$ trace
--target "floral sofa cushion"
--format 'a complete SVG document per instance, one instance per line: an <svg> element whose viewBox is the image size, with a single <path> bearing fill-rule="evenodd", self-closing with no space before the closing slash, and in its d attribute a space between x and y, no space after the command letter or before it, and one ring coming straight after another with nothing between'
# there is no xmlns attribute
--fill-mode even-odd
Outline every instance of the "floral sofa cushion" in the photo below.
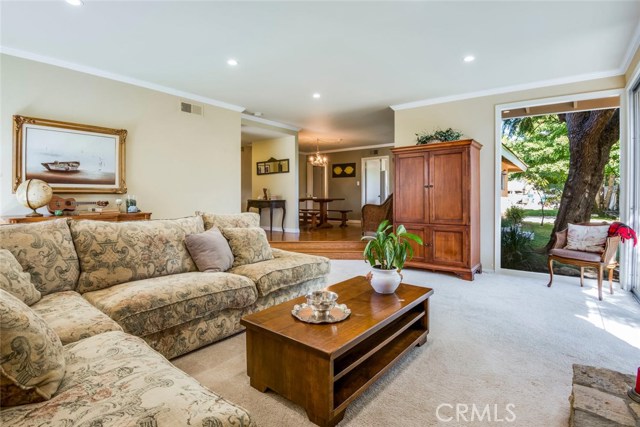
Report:
<svg viewBox="0 0 640 427"><path fill-rule="evenodd" d="M0 424L16 427L55 426L98 426L102 427L123 426L184 427L188 426L215 427L256 427L247 411L229 402L204 387L169 362L148 346L139 338L120 332L107 332L64 346L67 372L62 383L52 399L39 404L0 409Z"/></svg>
<svg viewBox="0 0 640 427"><path fill-rule="evenodd" d="M233 268L228 272L248 277L255 283L261 297L265 296L277 290L282 289L296 285L305 281L326 276L330 270L330 262L328 258L312 255L302 254L285 251L277 249L272 249L274 259L266 261L242 265Z"/></svg>
<svg viewBox="0 0 640 427"><path fill-rule="evenodd" d="M564 249L599 253L603 253L606 240L608 236L609 225L588 225L568 224L567 243L566 248Z"/></svg>
<svg viewBox="0 0 640 427"><path fill-rule="evenodd" d="M88 302L81 295L74 291L65 291L47 295L31 307L56 333L64 345L105 332L112 331L122 331L121 326Z"/></svg>
<svg viewBox="0 0 640 427"><path fill-rule="evenodd" d="M25 224L4 225L0 227L0 249L7 249L12 253L21 265L24 271L31 275L31 281L43 295L61 291L75 289L79 275L78 257L71 236L67 220L61 219L37 223Z"/></svg>
<svg viewBox="0 0 640 427"><path fill-rule="evenodd" d="M40 300L41 294L30 281L30 274L23 272L23 268L15 258L11 252L5 249L0 249L0 287L14 296L26 304L31 305Z"/></svg>
<svg viewBox="0 0 640 427"><path fill-rule="evenodd" d="M172 220L134 221L130 222L110 223L89 220L71 221L71 232L80 260L81 272L77 290L81 293L103 289L120 283L188 272L198 270L184 244L186 235L204 232L202 218L196 216Z"/></svg>
<svg viewBox="0 0 640 427"><path fill-rule="evenodd" d="M262 228L256 227L248 228L225 228L221 229L222 233L229 243L234 258L233 267L273 259L272 250L266 237L266 233Z"/></svg>
<svg viewBox="0 0 640 427"><path fill-rule="evenodd" d="M49 399L58 388L65 373L65 362L62 345L59 338L51 328L24 303L4 290L0 289L0 364L0 406L13 406L39 402Z"/></svg>
<svg viewBox="0 0 640 427"><path fill-rule="evenodd" d="M260 217L257 213L245 212L246 213L232 214L223 214L201 213L204 223L205 230L208 230L214 226L219 228L258 227L260 226Z"/></svg>
<svg viewBox="0 0 640 427"><path fill-rule="evenodd" d="M257 297L257 291L252 281L245 277L222 272L209 273L193 272L136 281L122 284L98 291L88 292L83 295L88 301L120 324L126 332L139 336L149 335L208 315L211 313L231 308L241 308L253 304Z"/></svg>

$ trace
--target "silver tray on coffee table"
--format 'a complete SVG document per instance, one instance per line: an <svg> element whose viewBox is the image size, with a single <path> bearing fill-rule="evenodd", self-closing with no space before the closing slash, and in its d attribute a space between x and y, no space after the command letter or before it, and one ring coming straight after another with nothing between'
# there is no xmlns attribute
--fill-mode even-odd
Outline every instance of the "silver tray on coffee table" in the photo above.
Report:
<svg viewBox="0 0 640 427"><path fill-rule="evenodd" d="M302 321L308 323L320 324L321 323L336 323L345 320L351 314L351 310L344 304L337 304L330 310L326 316L321 316L321 317L314 315L314 309L305 303L301 304L296 304L291 312L293 316Z"/></svg>

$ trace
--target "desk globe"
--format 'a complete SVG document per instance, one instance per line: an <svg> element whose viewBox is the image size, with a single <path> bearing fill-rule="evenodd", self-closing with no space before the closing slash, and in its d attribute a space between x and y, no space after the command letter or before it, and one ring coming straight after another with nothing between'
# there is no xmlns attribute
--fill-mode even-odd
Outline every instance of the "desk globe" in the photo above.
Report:
<svg viewBox="0 0 640 427"><path fill-rule="evenodd" d="M51 187L44 181L37 179L29 179L20 184L16 190L16 198L24 206L33 210L34 211L26 215L28 217L39 217L44 215L35 211L37 209L48 204L52 198L53 192Z"/></svg>

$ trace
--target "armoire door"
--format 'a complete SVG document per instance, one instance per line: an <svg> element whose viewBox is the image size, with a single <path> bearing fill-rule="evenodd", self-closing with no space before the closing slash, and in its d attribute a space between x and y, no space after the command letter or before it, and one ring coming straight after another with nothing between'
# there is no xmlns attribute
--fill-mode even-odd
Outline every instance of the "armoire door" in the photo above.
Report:
<svg viewBox="0 0 640 427"><path fill-rule="evenodd" d="M419 263L429 262L428 256L429 254L430 241L431 235L425 230L429 228L424 226L411 224L404 224L407 231L420 237L424 244L420 245L412 240L408 240L414 252L411 261Z"/></svg>
<svg viewBox="0 0 640 427"><path fill-rule="evenodd" d="M431 263L453 266L464 267L468 266L469 248L468 226L432 226L425 229L425 234L430 235L426 238L430 243L428 248L429 254L425 255Z"/></svg>
<svg viewBox="0 0 640 427"><path fill-rule="evenodd" d="M468 150L462 149L434 150L429 155L429 177L427 187L429 191L429 224L452 224L467 225L469 221L468 209L469 204L468 161Z"/></svg>
<svg viewBox="0 0 640 427"><path fill-rule="evenodd" d="M424 223L427 217L428 207L428 197L426 197L427 188L425 186L427 175L427 164L424 153L397 155L395 169L395 185L396 193L394 197L394 221L399 224L412 223Z"/></svg>

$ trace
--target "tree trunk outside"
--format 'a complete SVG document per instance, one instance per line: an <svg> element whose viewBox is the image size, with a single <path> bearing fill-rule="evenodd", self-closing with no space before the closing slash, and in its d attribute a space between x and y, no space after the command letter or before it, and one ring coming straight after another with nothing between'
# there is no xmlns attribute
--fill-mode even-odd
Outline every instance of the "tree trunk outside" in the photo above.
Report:
<svg viewBox="0 0 640 427"><path fill-rule="evenodd" d="M605 167L609 160L611 148L619 138L619 109L614 109L562 114L558 117L567 123L570 153L570 161L567 181L564 187L558 212L551 237L546 249L550 249L554 242L556 232L565 229L568 223L589 222L595 203L596 196L603 183Z"/></svg>
<svg viewBox="0 0 640 427"><path fill-rule="evenodd" d="M609 175L608 177L608 181L607 185L605 189L605 195L603 204L602 208L603 212L609 210L609 209L614 191L615 177L614 175Z"/></svg>

